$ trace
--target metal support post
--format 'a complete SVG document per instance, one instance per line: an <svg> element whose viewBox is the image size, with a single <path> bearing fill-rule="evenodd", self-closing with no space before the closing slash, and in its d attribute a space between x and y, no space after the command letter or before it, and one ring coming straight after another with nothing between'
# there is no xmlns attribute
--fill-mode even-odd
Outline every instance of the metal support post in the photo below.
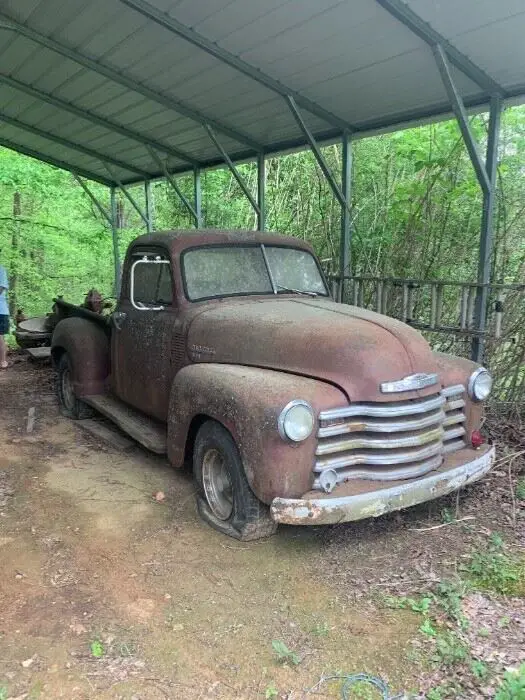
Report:
<svg viewBox="0 0 525 700"><path fill-rule="evenodd" d="M345 205L341 205L341 230L340 243L339 266L339 275L340 281L338 291L338 301L344 302L345 298L345 275L349 275L351 271L352 257L351 252L351 214L350 210L351 200L352 149L351 139L349 133L344 133L342 140L342 193L345 199Z"/></svg>
<svg viewBox="0 0 525 700"><path fill-rule="evenodd" d="M115 184L120 190L141 218L146 226L148 231L150 231L150 223L149 219L147 215L141 208L137 203L126 187L119 178L117 178L113 172L107 164L105 164L106 169L112 178Z"/></svg>
<svg viewBox="0 0 525 700"><path fill-rule="evenodd" d="M437 44L433 48L434 53L441 76L460 128L468 152L483 194L483 209L481 226L477 281L479 286L476 297L474 317L475 328L481 334L472 340L472 360L482 362L485 342L483 335L486 329L487 307L491 277L492 240L497 168L497 154L502 106L502 100L499 94L492 95L490 106L489 133L487 145L486 160L484 161L475 138L471 130L463 101L454 83L447 54L441 45Z"/></svg>
<svg viewBox="0 0 525 700"><path fill-rule="evenodd" d="M114 296L118 299L120 295L121 281L121 269L119 248L118 229L119 227L117 207L116 192L114 185L110 189L111 220L111 224L113 248L114 270Z"/></svg>
<svg viewBox="0 0 525 700"><path fill-rule="evenodd" d="M197 213L193 206L188 200L178 185L176 180L168 170L166 162L161 160L157 153L153 149L149 149L150 153L152 157L162 170L166 179L178 196L189 213L192 217L197 228L199 227Z"/></svg>
<svg viewBox="0 0 525 700"><path fill-rule="evenodd" d="M258 185L257 196L259 211L257 217L257 229L260 231L264 231L266 227L265 191L266 185L265 158L264 152L258 155L257 166Z"/></svg>
<svg viewBox="0 0 525 700"><path fill-rule="evenodd" d="M485 330L487 318L487 309L489 297L489 284L491 280L491 261L493 245L493 233L494 213L497 185L497 161L502 105L501 97L497 96L491 99L490 107L489 126L486 157L486 167L491 189L483 194L483 206L478 267L478 283L483 285L477 292L474 316L475 327L480 330ZM472 347L472 357L476 362L481 362L483 358L485 339L481 337L474 337Z"/></svg>
<svg viewBox="0 0 525 700"><path fill-rule="evenodd" d="M144 180L145 200L145 212L147 220L147 232L150 233L154 231L154 203L152 189L150 180Z"/></svg>
<svg viewBox="0 0 525 700"><path fill-rule="evenodd" d="M88 186L76 173L72 172L74 178L111 228L112 235L114 266L114 293L117 298L120 292L120 262L118 242L117 214L115 192L115 186L110 186L110 210L109 214L104 206L98 199Z"/></svg>
<svg viewBox="0 0 525 700"><path fill-rule="evenodd" d="M201 177L201 173L200 169L196 167L194 170L194 207L196 214L196 228L203 228L202 209L202 194Z"/></svg>
<svg viewBox="0 0 525 700"><path fill-rule="evenodd" d="M311 148L317 161L331 188L334 195L342 207L347 207L347 202L334 176L325 160L319 147L313 135L306 125L301 115L293 98L288 95L286 99L292 113L298 125L303 133Z"/></svg>
<svg viewBox="0 0 525 700"><path fill-rule="evenodd" d="M212 141L221 154L231 172L234 177L255 211L258 217L261 215L259 206L245 182L242 176L225 150L219 141L215 133L209 124L206 124L205 127Z"/></svg>
<svg viewBox="0 0 525 700"><path fill-rule="evenodd" d="M448 58L442 46L438 44L433 49L437 64L445 87L455 115L458 121L459 127L479 182L484 193L490 191L490 182L484 162L477 143L470 127L465 107L462 98L455 85L453 79Z"/></svg>

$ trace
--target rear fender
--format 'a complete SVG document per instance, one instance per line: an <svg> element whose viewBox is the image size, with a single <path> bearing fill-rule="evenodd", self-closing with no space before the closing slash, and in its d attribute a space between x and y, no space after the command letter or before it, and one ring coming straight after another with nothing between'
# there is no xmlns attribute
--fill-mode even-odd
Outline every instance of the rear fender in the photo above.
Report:
<svg viewBox="0 0 525 700"><path fill-rule="evenodd" d="M69 317L59 322L53 333L51 347L53 361L56 366L61 355L66 352L70 359L72 370L72 378L75 394L79 397L105 393L110 373L110 341L103 329L94 323L86 319L75 317Z"/></svg>
<svg viewBox="0 0 525 700"><path fill-rule="evenodd" d="M321 410L346 405L346 399L341 391L326 383L285 373L240 366L209 363L201 363L185 367L176 375L171 392L168 419L168 455L173 466L181 466L184 460L188 440L191 436L191 426L195 418L209 417L221 423L231 434L239 448L247 479L251 488L260 500L268 504L277 496L296 497L311 489L316 445L315 429L310 437L300 444L283 441L278 432L278 418L281 411L291 400L302 399L311 404L317 417Z"/></svg>

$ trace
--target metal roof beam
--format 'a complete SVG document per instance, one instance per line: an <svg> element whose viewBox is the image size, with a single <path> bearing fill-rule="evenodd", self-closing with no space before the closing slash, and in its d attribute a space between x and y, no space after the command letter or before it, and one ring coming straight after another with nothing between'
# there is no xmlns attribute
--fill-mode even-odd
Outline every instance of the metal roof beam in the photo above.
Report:
<svg viewBox="0 0 525 700"><path fill-rule="evenodd" d="M105 220L107 221L110 227L113 227L113 223L112 218L98 199L84 182L77 174L73 172L72 174L74 178L84 191Z"/></svg>
<svg viewBox="0 0 525 700"><path fill-rule="evenodd" d="M206 129L212 141L221 154L223 158L245 195L247 197L258 216L261 214L258 202L254 198L246 184L242 176L228 154L219 141L211 126L207 123Z"/></svg>
<svg viewBox="0 0 525 700"><path fill-rule="evenodd" d="M44 102L59 109L66 111L78 117L147 146L153 147L176 158L187 162L194 166L200 163L183 151L145 136L139 132L137 132L86 110L79 108L72 104L57 97L53 96L41 91L34 87L21 82L9 76L0 74L0 83L3 83L14 89Z"/></svg>
<svg viewBox="0 0 525 700"><path fill-rule="evenodd" d="M198 217L196 211L177 184L175 179L169 172L166 164L153 149L150 149L150 154L152 158L162 170L166 179L180 199L185 207L193 218L196 225L198 225Z"/></svg>
<svg viewBox="0 0 525 700"><path fill-rule="evenodd" d="M34 149L22 145L7 139L0 137L0 146L4 147L48 164L71 173L75 173L89 180L98 182L109 187L113 184L110 180L101 176L79 167L66 163L61 160L34 150Z"/></svg>
<svg viewBox="0 0 525 700"><path fill-rule="evenodd" d="M29 39L43 46L132 91L142 95L146 98L182 115L204 126L209 123L218 131L238 142L247 145L256 151L260 151L263 147L249 136L219 121L209 117L178 99L156 91L137 81L131 77L54 40L50 37L45 36L25 25L19 23L5 15L0 13L0 28L12 30Z"/></svg>
<svg viewBox="0 0 525 700"><path fill-rule="evenodd" d="M127 188L122 182L112 171L108 165L104 164L108 172L112 178L114 182L118 187L139 215L145 224L149 233L151 223L148 214L144 212L130 193Z"/></svg>
<svg viewBox="0 0 525 700"><path fill-rule="evenodd" d="M470 127L466 110L462 99L455 85L451 74L449 62L445 51L441 45L436 45L433 50L440 73L454 112L458 121L461 132L480 185L485 194L491 191L491 182L482 156L475 138Z"/></svg>
<svg viewBox="0 0 525 700"><path fill-rule="evenodd" d="M504 95L505 91L497 82L478 66L467 56L460 51L448 41L428 23L417 14L405 3L400 0L376 0L383 8L420 38L432 47L438 44L442 46L452 63L471 80L490 94L499 94Z"/></svg>
<svg viewBox="0 0 525 700"><path fill-rule="evenodd" d="M193 45L205 51L223 63L240 72L272 91L284 97L291 95L297 104L311 113L335 127L352 132L354 128L349 124L321 106L302 95L288 88L280 82L241 59L172 17L144 0L120 0L121 2L172 33L184 39Z"/></svg>
<svg viewBox="0 0 525 700"><path fill-rule="evenodd" d="M118 159L111 157L59 136L45 131L33 125L23 122L11 117L0 111L0 121L37 136L55 143L69 149L75 150L90 157L110 163L121 169L133 172L143 177L148 177L151 175L143 170Z"/></svg>
<svg viewBox="0 0 525 700"><path fill-rule="evenodd" d="M303 133L314 154L314 155L336 198L341 206L347 208L348 204L346 199L330 168L324 158L317 142L305 123L292 96L287 96L287 101L290 109L299 127Z"/></svg>

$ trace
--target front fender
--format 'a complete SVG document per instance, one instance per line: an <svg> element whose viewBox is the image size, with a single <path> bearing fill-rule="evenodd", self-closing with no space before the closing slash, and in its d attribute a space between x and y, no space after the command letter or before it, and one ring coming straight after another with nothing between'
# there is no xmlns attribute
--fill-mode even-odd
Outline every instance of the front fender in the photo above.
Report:
<svg viewBox="0 0 525 700"><path fill-rule="evenodd" d="M51 347L52 356L55 363L64 351L68 353L71 362L73 387L76 395L80 397L104 393L107 389L107 383L110 372L110 342L108 336L104 330L96 324L86 319L77 317L69 317L59 322L55 328L52 338Z"/></svg>
<svg viewBox="0 0 525 700"><path fill-rule="evenodd" d="M303 399L311 404L317 417L321 410L346 405L345 396L339 389L320 381L275 371L232 365L201 363L183 368L176 376L171 392L168 419L168 455L172 464L179 465L183 462L186 444L191 423L196 416L207 416L219 422L230 431L239 449L249 484L259 499L268 504L276 497L297 497L310 489L312 484L316 444L315 429L311 437L299 444L285 442L278 433L277 422L281 411L292 399Z"/></svg>

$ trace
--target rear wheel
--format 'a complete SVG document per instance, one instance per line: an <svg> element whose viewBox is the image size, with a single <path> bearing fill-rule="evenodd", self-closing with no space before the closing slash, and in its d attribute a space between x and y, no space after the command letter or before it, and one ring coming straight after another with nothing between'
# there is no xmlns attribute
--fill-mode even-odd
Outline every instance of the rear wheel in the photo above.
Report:
<svg viewBox="0 0 525 700"><path fill-rule="evenodd" d="M58 361L56 381L56 391L62 414L67 417L75 419L84 419L89 418L94 415L94 411L86 404L77 398L74 392L70 359L67 353L63 353Z"/></svg>
<svg viewBox="0 0 525 700"><path fill-rule="evenodd" d="M247 481L238 448L229 432L217 422L210 420L202 425L196 436L193 460L193 468L198 494L198 506L201 516L217 530L241 540L252 540L273 535L278 525L271 519L268 506L262 503L252 492Z"/></svg>

